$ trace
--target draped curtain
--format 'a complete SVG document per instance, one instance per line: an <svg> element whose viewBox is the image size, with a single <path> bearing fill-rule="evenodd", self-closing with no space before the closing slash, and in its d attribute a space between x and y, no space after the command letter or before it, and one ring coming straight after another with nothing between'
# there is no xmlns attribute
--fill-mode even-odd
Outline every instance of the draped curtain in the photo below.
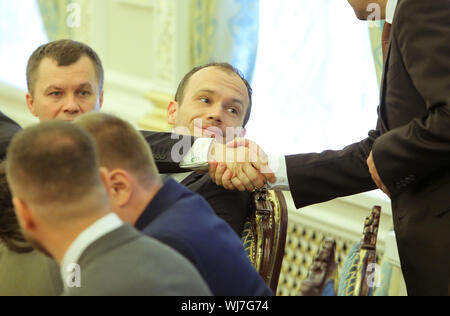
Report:
<svg viewBox="0 0 450 316"><path fill-rule="evenodd" d="M53 41L63 39L71 39L90 44L89 31L89 27L91 19L92 9L92 1L88 0L37 0L44 25L49 41ZM69 26L68 20L74 21L70 18L75 14L79 14L79 25ZM70 5L77 4L76 8L70 6Z"/></svg>
<svg viewBox="0 0 450 316"><path fill-rule="evenodd" d="M370 37L373 56L378 82L381 86L381 80L383 69L383 60L382 37L382 32L384 24L384 20L380 22L369 22L369 31Z"/></svg>
<svg viewBox="0 0 450 316"><path fill-rule="evenodd" d="M67 9L72 0L37 0L45 28L49 41L52 41L60 39L67 39L72 37L71 29L67 25Z"/></svg>
<svg viewBox="0 0 450 316"><path fill-rule="evenodd" d="M227 62L232 64L243 72L244 76L250 81L253 76L258 44L259 12L259 0L191 0L190 7L190 58L191 68L197 66L210 62Z"/></svg>

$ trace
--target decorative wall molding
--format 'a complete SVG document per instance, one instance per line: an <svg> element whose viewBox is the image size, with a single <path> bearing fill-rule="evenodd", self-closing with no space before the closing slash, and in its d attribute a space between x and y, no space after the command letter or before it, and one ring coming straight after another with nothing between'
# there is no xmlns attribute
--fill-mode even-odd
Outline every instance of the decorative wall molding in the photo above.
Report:
<svg viewBox="0 0 450 316"><path fill-rule="evenodd" d="M175 55L174 53L176 49L175 36L175 15L176 5L173 0L155 0L154 5L154 28L153 37L155 50L155 54L153 59L154 73L154 79L171 84L175 84Z"/></svg>
<svg viewBox="0 0 450 316"><path fill-rule="evenodd" d="M156 4L155 2L159 0L115 0L113 1L117 3L123 5L131 6L143 9L154 9L154 8Z"/></svg>

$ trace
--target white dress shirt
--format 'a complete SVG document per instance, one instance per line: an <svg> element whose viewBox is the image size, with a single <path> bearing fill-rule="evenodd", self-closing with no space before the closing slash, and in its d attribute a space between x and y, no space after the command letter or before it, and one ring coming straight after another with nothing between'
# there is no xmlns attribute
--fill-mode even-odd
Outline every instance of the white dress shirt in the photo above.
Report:
<svg viewBox="0 0 450 316"><path fill-rule="evenodd" d="M197 170L208 171L208 155L213 139L207 138L199 138L194 144L191 149L181 162L179 167L191 170ZM267 186L268 189L289 190L289 186L287 174L286 161L284 156L269 156L269 168L275 173L277 180L274 184L268 183ZM183 173L182 178L186 177L187 175Z"/></svg>
<svg viewBox="0 0 450 316"><path fill-rule="evenodd" d="M387 22L391 24L393 23L395 11L398 3L398 0L388 0L386 8L386 22Z"/></svg>
<svg viewBox="0 0 450 316"><path fill-rule="evenodd" d="M110 213L94 223L82 232L75 240L67 250L61 263L61 274L65 290L67 287L68 278L71 277L73 270L73 265L78 263L78 261L83 253L89 246L102 237L122 226L124 224L119 217L114 213Z"/></svg>

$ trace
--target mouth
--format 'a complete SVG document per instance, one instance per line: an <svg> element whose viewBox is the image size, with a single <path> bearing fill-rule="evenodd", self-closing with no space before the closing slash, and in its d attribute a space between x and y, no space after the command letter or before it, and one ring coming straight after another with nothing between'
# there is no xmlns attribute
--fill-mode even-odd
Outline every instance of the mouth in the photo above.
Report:
<svg viewBox="0 0 450 316"><path fill-rule="evenodd" d="M202 137L215 138L222 138L223 136L223 132L219 127L210 125L205 125L205 126L200 122L194 122L194 134L196 135L201 134Z"/></svg>

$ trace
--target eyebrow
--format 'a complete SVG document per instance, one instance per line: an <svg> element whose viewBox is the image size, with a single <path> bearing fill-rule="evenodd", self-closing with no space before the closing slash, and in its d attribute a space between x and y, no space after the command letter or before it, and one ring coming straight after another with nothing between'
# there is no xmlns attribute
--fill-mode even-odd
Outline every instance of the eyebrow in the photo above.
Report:
<svg viewBox="0 0 450 316"><path fill-rule="evenodd" d="M52 90L64 90L64 89L55 85L50 85L45 91L45 93L47 93ZM93 89L92 85L88 82L87 82L80 84L77 88L77 89L88 88Z"/></svg>

